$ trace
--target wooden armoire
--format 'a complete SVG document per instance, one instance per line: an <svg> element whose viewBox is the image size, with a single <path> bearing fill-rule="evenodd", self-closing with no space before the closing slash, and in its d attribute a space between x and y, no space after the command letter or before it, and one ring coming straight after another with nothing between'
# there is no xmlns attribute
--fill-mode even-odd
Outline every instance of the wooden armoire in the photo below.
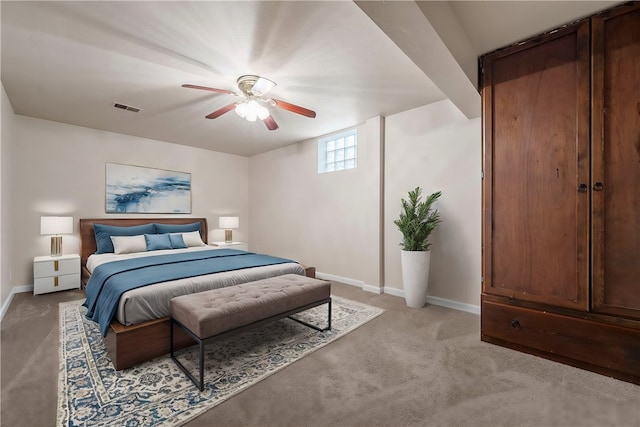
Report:
<svg viewBox="0 0 640 427"><path fill-rule="evenodd" d="M480 58L483 117L483 210L482 226L483 280L481 304L481 332L482 340L640 384L640 2L622 5L518 44L485 55Z"/></svg>

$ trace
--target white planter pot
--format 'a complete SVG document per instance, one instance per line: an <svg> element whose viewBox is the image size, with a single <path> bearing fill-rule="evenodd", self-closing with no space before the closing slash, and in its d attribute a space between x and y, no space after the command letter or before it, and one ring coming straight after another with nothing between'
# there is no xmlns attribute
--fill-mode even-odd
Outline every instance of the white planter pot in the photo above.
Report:
<svg viewBox="0 0 640 427"><path fill-rule="evenodd" d="M405 299L407 306L414 308L419 308L423 307L426 301L429 273L430 255L430 251L407 251L401 250L401 260L403 284Z"/></svg>

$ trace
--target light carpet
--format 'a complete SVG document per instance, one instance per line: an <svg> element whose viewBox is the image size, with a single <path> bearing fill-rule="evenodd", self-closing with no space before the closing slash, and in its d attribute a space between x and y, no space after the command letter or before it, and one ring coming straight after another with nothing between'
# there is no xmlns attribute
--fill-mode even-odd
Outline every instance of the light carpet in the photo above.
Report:
<svg viewBox="0 0 640 427"><path fill-rule="evenodd" d="M181 425L263 379L310 353L326 345L383 313L383 309L333 296L332 331L319 332L288 319L284 319L210 344L205 347L205 389L201 393L167 355L122 371L115 372L96 323L86 319L86 310L79 301L60 303L60 361L57 424L66 426L87 425L97 426L110 425L133 426L176 426ZM313 324L326 325L327 307L323 305L296 315L302 319ZM178 352L181 361L194 373L197 369L197 347L192 347Z"/></svg>

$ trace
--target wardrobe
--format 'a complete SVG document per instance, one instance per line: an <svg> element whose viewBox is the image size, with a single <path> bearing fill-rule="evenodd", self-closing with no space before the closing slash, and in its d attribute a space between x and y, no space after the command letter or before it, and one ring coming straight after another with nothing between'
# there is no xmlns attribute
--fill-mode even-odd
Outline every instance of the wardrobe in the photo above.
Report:
<svg viewBox="0 0 640 427"><path fill-rule="evenodd" d="M483 114L483 178L481 340L640 384L640 3L631 2L480 57L480 80Z"/></svg>

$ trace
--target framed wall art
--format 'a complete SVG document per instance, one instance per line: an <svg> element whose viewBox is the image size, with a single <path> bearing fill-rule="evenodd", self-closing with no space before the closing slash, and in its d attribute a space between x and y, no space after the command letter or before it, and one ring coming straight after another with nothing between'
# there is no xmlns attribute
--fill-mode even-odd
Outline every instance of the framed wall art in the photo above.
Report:
<svg viewBox="0 0 640 427"><path fill-rule="evenodd" d="M111 163L106 163L106 213L177 213L182 214L191 213L191 177L190 173Z"/></svg>

